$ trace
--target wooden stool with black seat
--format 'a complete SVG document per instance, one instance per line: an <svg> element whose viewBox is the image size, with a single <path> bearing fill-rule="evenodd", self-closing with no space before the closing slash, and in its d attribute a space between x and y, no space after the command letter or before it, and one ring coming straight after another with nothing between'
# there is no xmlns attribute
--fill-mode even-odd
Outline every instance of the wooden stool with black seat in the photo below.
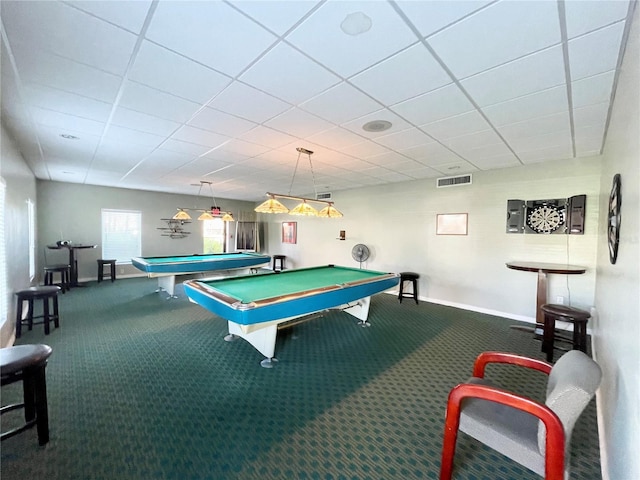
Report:
<svg viewBox="0 0 640 480"><path fill-rule="evenodd" d="M4 440L24 431L36 425L39 445L45 445L49 440L48 414L45 370L48 359L52 352L51 347L43 344L35 345L21 345L0 349L0 363L1 387L20 381L23 383L23 403L12 404L0 407L0 415L24 407L25 424L1 433L0 439Z"/></svg>
<svg viewBox="0 0 640 480"><path fill-rule="evenodd" d="M272 269L275 271L280 271L285 269L285 262L286 256L284 255L275 255L271 258L273 258L273 264Z"/></svg>
<svg viewBox="0 0 640 480"><path fill-rule="evenodd" d="M47 336L50 332L49 322L53 321L55 328L59 328L58 294L61 290L60 286L50 285L45 286L35 286L16 292L17 299L16 328L16 338L20 338L22 331L22 325L27 324L29 332L32 329L34 324L44 324L44 331ZM34 316L34 300L41 299L43 302L43 315ZM26 319L22 320L23 312L23 305L24 301L28 301L28 314ZM38 318L42 318L42 322L33 322ZM53 312L50 309L50 301L52 301Z"/></svg>
<svg viewBox="0 0 640 480"><path fill-rule="evenodd" d="M587 323L590 316L589 312L561 304L545 304L541 308L544 313L544 323L542 345L542 352L546 354L547 361L552 362L553 360L554 349L563 350L568 350L554 345L557 341L571 344L573 350L578 350L587 353ZM571 336L566 336L561 330L556 330L555 325L556 320L568 322L573 324L573 332Z"/></svg>
<svg viewBox="0 0 640 480"><path fill-rule="evenodd" d="M98 282L100 282L106 277L110 278L113 283L116 279L116 259L97 259L98 267ZM110 267L108 272L105 274L104 267L108 265Z"/></svg>
<svg viewBox="0 0 640 480"><path fill-rule="evenodd" d="M70 289L70 265L66 264L57 264L55 265L48 265L44 267L44 284L47 285L56 285L60 286L63 294ZM54 284L54 274L60 273L60 284Z"/></svg>
<svg viewBox="0 0 640 480"><path fill-rule="evenodd" d="M417 281L420 277L419 274L412 272L400 272L400 278L399 293L398 298L401 304L403 298L413 298L418 305L418 288ZM412 292L404 292L404 286L405 282L412 282Z"/></svg>

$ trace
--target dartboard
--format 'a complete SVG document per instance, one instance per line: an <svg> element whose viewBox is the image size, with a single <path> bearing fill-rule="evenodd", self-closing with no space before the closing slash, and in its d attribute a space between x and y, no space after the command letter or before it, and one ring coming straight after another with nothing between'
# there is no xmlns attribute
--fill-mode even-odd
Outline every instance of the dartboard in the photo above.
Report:
<svg viewBox="0 0 640 480"><path fill-rule="evenodd" d="M564 208L551 205L539 205L528 209L526 220L528 227L536 233L552 233L564 225L565 221L564 216Z"/></svg>
<svg viewBox="0 0 640 480"><path fill-rule="evenodd" d="M619 239L621 216L620 210L621 206L621 183L620 174L616 174L613 179L612 189L609 198L608 223L608 242L610 263L615 264L617 259Z"/></svg>

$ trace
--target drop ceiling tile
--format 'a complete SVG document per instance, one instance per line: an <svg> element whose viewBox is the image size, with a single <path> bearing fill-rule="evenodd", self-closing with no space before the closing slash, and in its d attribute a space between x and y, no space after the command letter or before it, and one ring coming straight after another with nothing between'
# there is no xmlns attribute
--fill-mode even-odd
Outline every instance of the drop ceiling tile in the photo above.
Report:
<svg viewBox="0 0 640 480"><path fill-rule="evenodd" d="M126 167L127 170L151 153L155 147L152 142L142 140L137 144L128 144L124 147L123 142L126 138L127 132L123 130L110 137L106 137L101 143L95 155L95 159L92 165L92 169L104 162L105 163L116 166L120 168Z"/></svg>
<svg viewBox="0 0 640 480"><path fill-rule="evenodd" d="M629 6L628 0L606 1L574 1L565 1L564 4L568 38L571 39L583 34L590 32L608 24L624 19L626 17Z"/></svg>
<svg viewBox="0 0 640 480"><path fill-rule="evenodd" d="M85 134L79 135L79 132L70 133L72 130L65 129L61 131L60 128L39 125L36 130L40 146L45 150L45 154L51 151L66 152L66 155L62 155L62 158L67 157L71 158L78 154L82 154L86 158L90 159L95 151L100 141L100 135L95 135ZM69 139L61 137L62 134L74 134L78 137L74 139ZM47 155L47 161L49 160Z"/></svg>
<svg viewBox="0 0 640 480"><path fill-rule="evenodd" d="M570 121L568 112L561 112L547 116L503 126L498 129L502 136L509 142L515 139L524 138L552 133L558 131L566 131L570 130Z"/></svg>
<svg viewBox="0 0 640 480"><path fill-rule="evenodd" d="M201 178L205 175L211 172L229 167L230 164L221 160L217 160L207 157L199 157L187 163L182 164L176 168L176 173L192 178Z"/></svg>
<svg viewBox="0 0 640 480"><path fill-rule="evenodd" d="M117 75L124 75L136 41L135 35L62 3L63 2L3 2L2 11L3 23L11 40L12 45L19 44L31 51L43 50Z"/></svg>
<svg viewBox="0 0 640 480"><path fill-rule="evenodd" d="M174 133L171 137L173 139L213 148L220 146L226 142L230 141L230 137L187 125L184 125Z"/></svg>
<svg viewBox="0 0 640 480"><path fill-rule="evenodd" d="M118 76L45 52L15 48L16 62L22 82L27 83L31 82L105 102L113 102L118 92L122 79Z"/></svg>
<svg viewBox="0 0 640 480"><path fill-rule="evenodd" d="M267 1L261 0L257 1L247 0L233 3L233 6L243 11L264 26L279 35L283 34L290 29L313 8L320 2L308 0L295 2L287 1Z"/></svg>
<svg viewBox="0 0 640 480"><path fill-rule="evenodd" d="M229 136L237 136L247 132L256 126L256 124L236 116L231 115L208 107L204 107L193 117L189 120L188 124L205 130Z"/></svg>
<svg viewBox="0 0 640 480"><path fill-rule="evenodd" d="M573 154L572 149L570 144L566 143L562 145L555 145L536 150L532 150L525 152L518 152L518 155L523 164L531 164L544 162L554 160L559 160L572 158Z"/></svg>
<svg viewBox="0 0 640 480"><path fill-rule="evenodd" d="M388 152L388 149L372 141L367 141L341 149L343 153L347 154L360 159Z"/></svg>
<svg viewBox="0 0 640 480"><path fill-rule="evenodd" d="M423 166L420 169L416 169L405 173L413 179L435 178L441 175L439 171L429 167Z"/></svg>
<svg viewBox="0 0 640 480"><path fill-rule="evenodd" d="M274 97L242 83L238 82L234 82L213 100L207 105L224 112L233 114L258 123L264 122L290 109L290 105Z"/></svg>
<svg viewBox="0 0 640 480"><path fill-rule="evenodd" d="M477 110L473 110L468 112L423 125L419 128L424 131L436 139L442 141L451 138L474 133L492 128Z"/></svg>
<svg viewBox="0 0 640 480"><path fill-rule="evenodd" d="M426 37L456 22L475 11L491 3L491 0L476 0L470 1L460 0L444 2L430 2L406 1L402 0L397 2L398 6L402 9L422 35Z"/></svg>
<svg viewBox="0 0 640 480"><path fill-rule="evenodd" d="M624 26L623 21L597 31L569 41L568 46L571 77L573 81L583 78L615 69L617 63ZM595 56L594 52L599 52Z"/></svg>
<svg viewBox="0 0 640 480"><path fill-rule="evenodd" d="M390 167L394 165L403 163L411 159L399 153L395 152L388 152L383 154L374 156L367 158L367 162L377 165L386 167L388 166Z"/></svg>
<svg viewBox="0 0 640 480"><path fill-rule="evenodd" d="M302 138L307 137L320 132L334 127L334 125L299 109L294 108L272 119L265 123L266 126Z"/></svg>
<svg viewBox="0 0 640 480"><path fill-rule="evenodd" d="M471 111L475 108L468 99L454 83L423 95L392 106L391 109L399 115L416 125L421 125L434 122L452 116Z"/></svg>
<svg viewBox="0 0 640 480"><path fill-rule="evenodd" d="M169 138L162 143L161 148L167 150L179 153L182 153L195 156L203 155L210 150L210 147L205 146L179 140L173 138Z"/></svg>
<svg viewBox="0 0 640 480"><path fill-rule="evenodd" d="M111 111L111 104L37 84L32 83L24 86L22 90L26 104L66 114L80 117L100 122L107 122ZM3 92L3 101L6 101Z"/></svg>
<svg viewBox="0 0 640 480"><path fill-rule="evenodd" d="M535 118L553 114L568 110L567 90L565 85L563 85L488 106L482 109L494 126L498 127L509 124L529 120Z"/></svg>
<svg viewBox="0 0 640 480"><path fill-rule="evenodd" d="M115 125L110 125L105 135L105 140L112 142L119 142L122 148L127 148L129 144L136 146L142 145L155 148L161 144L164 140L164 136L161 136L143 132L134 129L126 128Z"/></svg>
<svg viewBox="0 0 640 480"><path fill-rule="evenodd" d="M409 148L415 146L433 142L433 139L420 130L415 128L411 128L406 130L388 135L376 137L375 142L383 145L391 149L398 150Z"/></svg>
<svg viewBox="0 0 640 480"><path fill-rule="evenodd" d="M447 163L453 163L461 161L461 157L446 147L438 143L434 142L434 143L422 145L406 149L401 150L402 154L419 162L425 165L432 166Z"/></svg>
<svg viewBox="0 0 640 480"><path fill-rule="evenodd" d="M476 147L459 146L454 149L461 157L474 164L483 161L497 157L508 156L515 157L507 145L503 143L493 144Z"/></svg>
<svg viewBox="0 0 640 480"><path fill-rule="evenodd" d="M344 2L332 1L325 3L287 37L288 41L338 74L346 78L360 71L415 42L416 37L387 2L374 2L354 1ZM371 30L358 35L349 35L341 30L341 25L347 16L359 12L364 13L371 21Z"/></svg>
<svg viewBox="0 0 640 480"><path fill-rule="evenodd" d="M575 129L575 140L576 154L584 155L587 153L595 151L601 151L603 145L603 141L605 129L605 123L604 123L581 127Z"/></svg>
<svg viewBox="0 0 640 480"><path fill-rule="evenodd" d="M354 119L378 110L383 106L351 85L345 82L342 82L309 100L300 104L300 108L328 121L336 124L340 124Z"/></svg>
<svg viewBox="0 0 640 480"><path fill-rule="evenodd" d="M470 134L457 137L454 137L442 142L445 145L456 151L459 149L467 150L486 146L490 145L503 144L502 140L494 130L485 130L483 131L477 132Z"/></svg>
<svg viewBox="0 0 640 480"><path fill-rule="evenodd" d="M238 154L247 157L251 157L263 154L270 149L264 146L236 139L233 139L223 145L218 151L226 154L227 152L232 153Z"/></svg>
<svg viewBox="0 0 640 480"><path fill-rule="evenodd" d="M572 82L572 87L573 107L576 108L610 101L615 75L615 71L611 71Z"/></svg>
<svg viewBox="0 0 640 480"><path fill-rule="evenodd" d="M136 166L134 170L128 176L132 178L136 178L146 176L153 178L159 178L166 174L175 170L191 161L193 157L192 156L160 149L156 149L148 154L140 164Z"/></svg>
<svg viewBox="0 0 640 480"><path fill-rule="evenodd" d="M148 41L143 41L137 56L128 76L129 79L185 99L200 103L206 103L230 84L232 79L209 68Z"/></svg>
<svg viewBox="0 0 640 480"><path fill-rule="evenodd" d="M228 5L222 2L159 2L145 37L150 40L228 75L235 77L276 41L276 37Z"/></svg>
<svg viewBox="0 0 640 480"><path fill-rule="evenodd" d="M64 2L70 5L110 22L122 27L137 34L141 31L145 19L147 15L152 2L151 0L135 0L131 1L121 0L117 2L86 0L71 0Z"/></svg>
<svg viewBox="0 0 640 480"><path fill-rule="evenodd" d="M569 148L569 152L571 152L571 132L567 130L567 131L556 132L548 134L531 137L521 138L512 140L510 144L518 156L522 159L526 158L525 153L538 150L542 148L561 146L565 148Z"/></svg>
<svg viewBox="0 0 640 480"><path fill-rule="evenodd" d="M341 79L286 44L279 44L271 50L241 75L240 80L278 98L294 104L298 104L338 83ZM304 75L297 75L296 72L304 72Z"/></svg>
<svg viewBox="0 0 640 480"><path fill-rule="evenodd" d="M186 100L134 82L128 82L126 84L120 102L121 106L144 113L166 119L183 123L189 120L196 112L200 106L199 104Z"/></svg>
<svg viewBox="0 0 640 480"><path fill-rule="evenodd" d="M565 80L565 74L562 49L559 45L546 50L521 58L512 62L479 74L462 81L462 85L480 107L494 104L564 84Z"/></svg>
<svg viewBox="0 0 640 480"><path fill-rule="evenodd" d="M574 109L573 113L575 129L579 129L584 127L605 125L609 110L609 103L601 103L599 104L591 105L584 107Z"/></svg>
<svg viewBox="0 0 640 480"><path fill-rule="evenodd" d="M474 163L479 169L484 170L515 167L523 165L519 160L513 153L509 152L507 153L498 155L494 155L487 157L474 160Z"/></svg>
<svg viewBox="0 0 640 480"><path fill-rule="evenodd" d="M180 123L175 122L139 112L122 107L118 107L115 111L112 120L112 124L118 126L153 134L161 136L169 136L179 128L182 127Z"/></svg>
<svg viewBox="0 0 640 480"><path fill-rule="evenodd" d="M556 2L531 2L505 1L495 3L430 37L428 41L435 51L457 77L461 79L522 57L560 42L560 28Z"/></svg>
<svg viewBox="0 0 640 480"><path fill-rule="evenodd" d="M459 160L461 161L456 162L437 165L432 168L438 172L439 172L439 177L443 176L447 177L456 176L463 174L473 173L478 170L477 168L464 160Z"/></svg>
<svg viewBox="0 0 640 480"><path fill-rule="evenodd" d="M340 149L347 146L357 144L363 142L363 137L354 133L354 132L339 127L335 127L328 130L309 136L307 140L331 148Z"/></svg>
<svg viewBox="0 0 640 480"><path fill-rule="evenodd" d="M296 137L275 130L261 125L259 125L239 137L239 138L248 142L257 144L276 149L291 144L296 141Z"/></svg>
<svg viewBox="0 0 640 480"><path fill-rule="evenodd" d="M105 127L105 123L53 111L37 107L30 107L30 112L33 120L36 124L51 127L68 129L82 134L101 135Z"/></svg>
<svg viewBox="0 0 640 480"><path fill-rule="evenodd" d="M451 78L423 45L419 43L350 78L352 83L384 104L394 104L436 89L452 82ZM393 88L388 87L393 84Z"/></svg>

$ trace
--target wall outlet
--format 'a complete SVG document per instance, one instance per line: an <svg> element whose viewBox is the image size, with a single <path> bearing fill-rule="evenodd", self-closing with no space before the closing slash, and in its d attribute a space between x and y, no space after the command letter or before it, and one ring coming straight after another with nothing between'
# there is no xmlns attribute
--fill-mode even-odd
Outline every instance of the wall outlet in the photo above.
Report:
<svg viewBox="0 0 640 480"><path fill-rule="evenodd" d="M562 296L557 296L556 299L556 303L562 305L564 304L564 297Z"/></svg>

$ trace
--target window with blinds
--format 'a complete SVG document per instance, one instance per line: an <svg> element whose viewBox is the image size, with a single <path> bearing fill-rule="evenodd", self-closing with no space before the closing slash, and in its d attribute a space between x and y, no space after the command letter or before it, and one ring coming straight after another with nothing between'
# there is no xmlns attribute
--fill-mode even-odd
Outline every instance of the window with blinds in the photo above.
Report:
<svg viewBox="0 0 640 480"><path fill-rule="evenodd" d="M102 259L116 259L118 264L131 264L131 258L141 256L141 219L142 215L140 211L119 210L111 209L102 209Z"/></svg>

